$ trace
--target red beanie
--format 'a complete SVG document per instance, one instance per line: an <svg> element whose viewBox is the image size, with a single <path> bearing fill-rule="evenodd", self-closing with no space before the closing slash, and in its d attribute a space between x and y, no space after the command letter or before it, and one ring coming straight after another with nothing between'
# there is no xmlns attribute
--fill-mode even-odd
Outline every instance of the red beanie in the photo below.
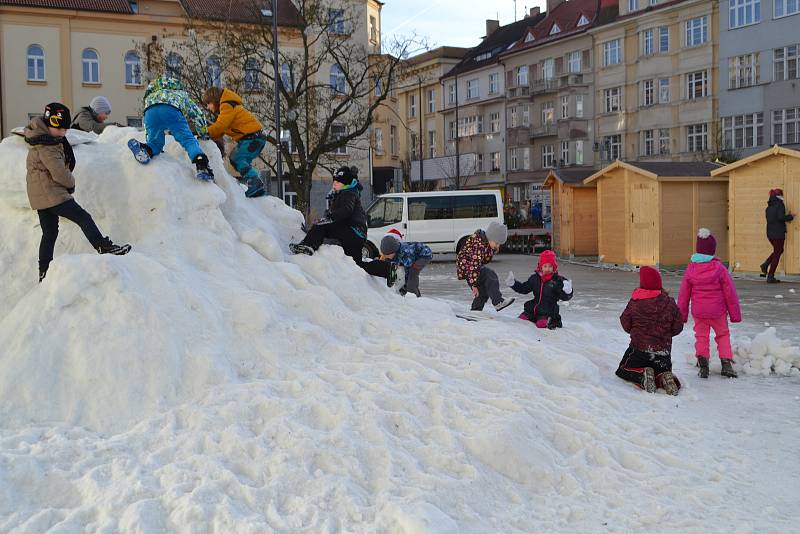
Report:
<svg viewBox="0 0 800 534"><path fill-rule="evenodd" d="M779 188L777 188L770 191L770 196L783 196L783 190Z"/></svg>
<svg viewBox="0 0 800 534"><path fill-rule="evenodd" d="M536 270L540 272L543 265L548 263L552 265L554 272L558 270L557 258L555 254L552 250L544 250L540 255L538 263Z"/></svg>
<svg viewBox="0 0 800 534"><path fill-rule="evenodd" d="M387 233L387 235L392 234L390 235L394 235L402 239L403 238L403 234L398 230L393 228L394 229L390 229Z"/></svg>
<svg viewBox="0 0 800 534"><path fill-rule="evenodd" d="M640 288L647 290L660 290L663 288L662 283L662 279L660 273L656 268L648 266L641 267L639 272L640 278Z"/></svg>

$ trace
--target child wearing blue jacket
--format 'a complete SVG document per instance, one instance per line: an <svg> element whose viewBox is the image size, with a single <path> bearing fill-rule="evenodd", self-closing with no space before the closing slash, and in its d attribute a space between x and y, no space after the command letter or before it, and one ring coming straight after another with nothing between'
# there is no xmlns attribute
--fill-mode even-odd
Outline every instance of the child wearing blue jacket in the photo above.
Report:
<svg viewBox="0 0 800 534"><path fill-rule="evenodd" d="M404 242L397 235L388 234L382 238L380 247L381 255L380 260L403 266L405 273L405 283L400 292L401 296L411 292L420 298L419 282L420 272L432 259L432 251L426 244L418 242Z"/></svg>

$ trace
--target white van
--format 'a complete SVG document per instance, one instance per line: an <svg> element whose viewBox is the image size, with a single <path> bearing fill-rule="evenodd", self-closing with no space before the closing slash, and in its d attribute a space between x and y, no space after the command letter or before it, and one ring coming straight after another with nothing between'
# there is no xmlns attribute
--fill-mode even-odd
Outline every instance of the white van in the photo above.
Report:
<svg viewBox="0 0 800 534"><path fill-rule="evenodd" d="M364 257L374 258L379 255L380 241L389 230L396 229L402 233L406 241L416 241L426 243L434 253L453 253L459 250L466 239L478 229L484 229L493 221L504 224L503 206L500 190L468 190L466 191L449 191L387 194L379 196L367 209L368 238L365 244Z"/></svg>

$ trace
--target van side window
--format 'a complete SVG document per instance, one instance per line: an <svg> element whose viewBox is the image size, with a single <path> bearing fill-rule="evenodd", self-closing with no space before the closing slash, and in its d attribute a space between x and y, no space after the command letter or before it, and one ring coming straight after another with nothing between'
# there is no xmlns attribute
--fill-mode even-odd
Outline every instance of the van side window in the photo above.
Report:
<svg viewBox="0 0 800 534"><path fill-rule="evenodd" d="M453 214L453 218L457 219L480 218L492 218L498 216L497 201L495 195L468 195L464 196L457 196L453 197L454 203Z"/></svg>
<svg viewBox="0 0 800 534"><path fill-rule="evenodd" d="M403 214L403 198L381 198L368 210L368 228L379 228L402 222Z"/></svg>
<svg viewBox="0 0 800 534"><path fill-rule="evenodd" d="M452 197L442 196L434 197L416 197L408 199L409 209L409 221L452 219L453 214L452 203Z"/></svg>

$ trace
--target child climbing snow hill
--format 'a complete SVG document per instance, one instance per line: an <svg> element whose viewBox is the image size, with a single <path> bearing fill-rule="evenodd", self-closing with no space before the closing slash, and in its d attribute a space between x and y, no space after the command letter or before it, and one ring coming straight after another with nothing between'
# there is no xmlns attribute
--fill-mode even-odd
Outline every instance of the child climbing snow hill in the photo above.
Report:
<svg viewBox="0 0 800 534"><path fill-rule="evenodd" d="M207 135L207 122L203 110L191 99L180 81L167 75L163 75L150 83L145 91L144 98L144 122L148 143L141 143L135 139L129 139L128 146L135 158L142 164L148 164L152 158L162 153L165 142L165 132L169 131L186 152L197 170L197 178L206 181L213 181L214 177L208 158L202 150L195 136L203 137ZM194 125L195 134L190 127L189 120Z"/></svg>
<svg viewBox="0 0 800 534"><path fill-rule="evenodd" d="M131 250L130 245L115 245L108 237L104 237L89 214L74 200L75 180L72 174L76 163L73 151L65 136L70 124L70 110L62 103L52 103L46 106L43 116L34 117L24 133L25 141L30 147L26 163L27 192L31 208L37 211L42 232L42 236L39 249L39 283L44 279L51 263L58 234L59 218L63 217L79 225L87 239L99 254L125 255Z"/></svg>
<svg viewBox="0 0 800 534"><path fill-rule="evenodd" d="M533 293L533 299L526 302L520 319L532 321L539 328L545 328L554 329L563 327L558 301L569 301L573 296L572 282L558 274L558 266L556 256L553 251L548 250L541 253L536 270L525 283L515 280L513 272L509 272L505 283L517 293L524 294Z"/></svg>
<svg viewBox="0 0 800 534"><path fill-rule="evenodd" d="M657 388L662 388L670 395L677 395L680 388L680 382L672 373L671 351L672 347L672 338L683 331L683 320L677 304L663 289L661 275L657 269L645 266L640 269L640 287L634 291L630 300L620 319L623 329L630 334L630 344L619 364L616 375L624 380L631 382L653 394Z"/></svg>
<svg viewBox="0 0 800 534"><path fill-rule="evenodd" d="M503 224L493 222L488 225L485 231L480 229L467 239L457 255L457 276L459 280L466 280L472 292L474 298L471 309L473 311L482 311L486 303L490 298L497 312L514 303L515 298L503 299L499 286L499 281L495 271L485 266L492 260L494 255L507 240L507 227Z"/></svg>
<svg viewBox="0 0 800 534"><path fill-rule="evenodd" d="M738 376L732 365L733 358L728 321L729 316L732 323L738 323L742 320L739 300L734 282L728 270L716 256L716 240L708 229L702 228L698 233L696 248L697 253L693 255L684 275L678 295L678 303L684 322L688 320L691 305L691 314L694 320L695 342L695 350L701 378L708 378L710 351L710 330L714 329L723 376L734 378Z"/></svg>
<svg viewBox="0 0 800 534"><path fill-rule="evenodd" d="M417 297L421 296L419 288L419 281L421 270L432 261L432 251L426 244L418 242L406 242L394 234L388 234L382 238L380 246L381 257L379 261L388 261L396 265L403 265L405 273L405 284L400 290L401 295L413 292Z"/></svg>

